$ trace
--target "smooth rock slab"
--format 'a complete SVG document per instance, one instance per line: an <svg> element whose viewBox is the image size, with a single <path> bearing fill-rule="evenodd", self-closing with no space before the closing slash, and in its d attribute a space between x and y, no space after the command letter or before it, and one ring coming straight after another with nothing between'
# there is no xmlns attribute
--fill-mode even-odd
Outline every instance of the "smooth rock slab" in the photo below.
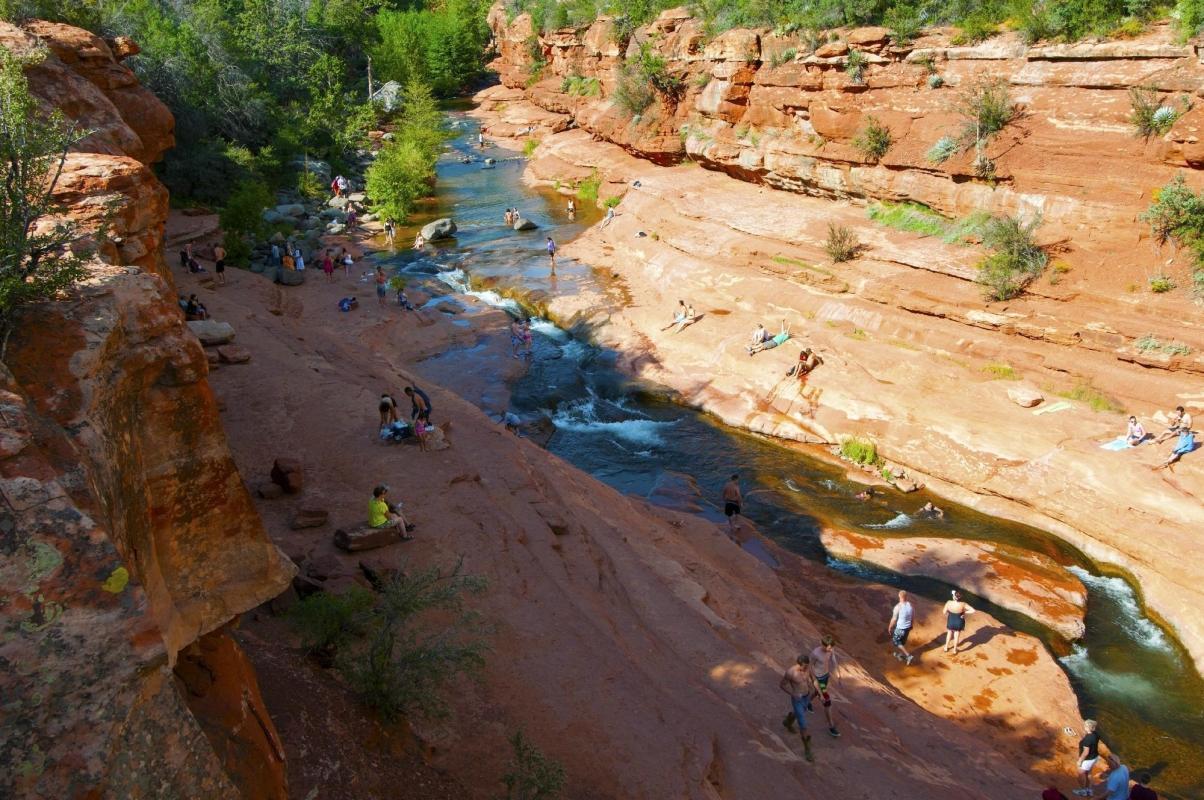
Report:
<svg viewBox="0 0 1204 800"><path fill-rule="evenodd" d="M1070 640L1082 638L1087 590L1074 575L1048 557L993 542L920 537L908 538L884 538L836 529L825 529L820 536L824 546L834 557L865 561L899 573L933 578L965 589L1001 607L1027 615Z"/></svg>
<svg viewBox="0 0 1204 800"><path fill-rule="evenodd" d="M204 346L214 346L227 344L235 338L234 328L228 323L211 320L193 320L187 322L188 327Z"/></svg>
<svg viewBox="0 0 1204 800"><path fill-rule="evenodd" d="M401 529L396 526L377 528L364 526L347 529L340 528L336 530L333 536L333 541L336 546L345 551L352 552L381 548L401 541L402 533Z"/></svg>
<svg viewBox="0 0 1204 800"><path fill-rule="evenodd" d="M220 362L228 364L242 364L251 361L251 353L244 348L238 345L231 344L217 347L217 355Z"/></svg>

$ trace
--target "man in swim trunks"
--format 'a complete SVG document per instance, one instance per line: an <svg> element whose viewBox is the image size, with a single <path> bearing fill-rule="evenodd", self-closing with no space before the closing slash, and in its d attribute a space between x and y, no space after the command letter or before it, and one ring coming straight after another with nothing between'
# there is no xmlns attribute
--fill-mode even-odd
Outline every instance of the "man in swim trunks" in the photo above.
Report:
<svg viewBox="0 0 1204 800"><path fill-rule="evenodd" d="M430 400L426 393L416 386L408 386L404 388L404 393L411 399L412 407L411 420L421 419L428 423L430 422L431 405Z"/></svg>
<svg viewBox="0 0 1204 800"><path fill-rule="evenodd" d="M1171 417L1167 430L1158 436L1154 443L1158 444L1179 434L1184 430L1190 430L1193 425L1193 420L1190 414L1186 412L1184 406L1177 406Z"/></svg>
<svg viewBox="0 0 1204 800"><path fill-rule="evenodd" d="M898 594L898 602L894 607L888 629L894 647L897 652L892 653L895 658L904 662L910 666L915 657L907 652L905 645L912 629L914 612L912 605L907 598L907 593L901 590Z"/></svg>
<svg viewBox="0 0 1204 800"><path fill-rule="evenodd" d="M796 663L786 670L778 686L791 697L791 710L783 721L783 726L789 731L793 732L797 721L797 729L803 742L805 759L810 762L814 760L811 750L811 737L807 730L805 714L810 707L809 696L816 688L814 675L811 669L809 655L803 654L798 656Z"/></svg>
<svg viewBox="0 0 1204 800"><path fill-rule="evenodd" d="M722 495L724 502L724 512L728 522L728 536L734 539L735 533L739 526L739 520L742 504L742 496L739 484L739 473L733 473L730 478L723 486Z"/></svg>
<svg viewBox="0 0 1204 800"><path fill-rule="evenodd" d="M810 662L811 670L814 676L814 686L811 694L808 698L808 707L813 699L822 699L824 709L828 724L828 732L833 737L838 739L841 735L834 723L831 707L832 703L831 696L828 690L830 680L833 684L838 667L838 662L834 647L835 643L834 637L829 634L822 637L820 645L810 653Z"/></svg>

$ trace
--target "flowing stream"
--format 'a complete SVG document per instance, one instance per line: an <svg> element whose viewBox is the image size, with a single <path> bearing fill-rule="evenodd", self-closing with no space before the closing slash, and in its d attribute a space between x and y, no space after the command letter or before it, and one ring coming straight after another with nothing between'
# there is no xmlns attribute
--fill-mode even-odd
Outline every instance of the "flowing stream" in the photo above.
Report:
<svg viewBox="0 0 1204 800"><path fill-rule="evenodd" d="M1186 800L1204 797L1204 682L1172 634L1147 616L1132 586L1122 577L1107 574L1078 551L1051 534L983 514L927 495L889 493L861 503L852 498L863 487L845 478L842 469L808 456L794 447L722 425L707 414L675 403L664 388L637 384L614 369L614 355L541 320L535 323L535 355L525 376L509 384L510 408L527 417L546 416L556 424L548 449L623 492L646 497L659 482L686 474L701 487L704 503L715 499L726 476L738 468L748 498L747 515L760 530L784 547L865 579L902 587L940 603L948 596L948 585L828 558L818 536L825 523L874 536L952 537L1000 542L1045 554L1073 571L1088 588L1085 639L1071 644L1030 619L970 595L969 600L1014 628L1039 636L1067 671L1085 714L1100 719L1102 733L1135 771L1149 770L1161 795ZM386 264L450 295L469 294L511 312L551 294L564 294L609 280L583 264L562 260L553 279L543 247L546 234L563 244L600 218L596 209L582 208L574 222L566 219L564 196L522 184L523 163L512 151L475 148L477 125L455 109L450 116L457 135L452 150L439 164L438 197L417 222L452 215L460 229L455 241L418 255L408 251L381 258ZM500 372L482 347L466 347L446 353L431 367L445 375ZM504 208L515 205L541 228L518 234L501 225ZM942 521L925 520L913 513L930 499L947 511ZM716 503L704 509L704 516L722 520ZM487 168L479 159L488 156L498 161Z"/></svg>

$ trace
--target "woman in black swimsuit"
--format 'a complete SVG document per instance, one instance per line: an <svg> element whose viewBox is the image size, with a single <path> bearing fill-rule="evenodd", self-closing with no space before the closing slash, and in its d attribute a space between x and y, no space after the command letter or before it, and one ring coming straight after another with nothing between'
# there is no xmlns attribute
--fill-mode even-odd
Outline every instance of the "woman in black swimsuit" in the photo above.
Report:
<svg viewBox="0 0 1204 800"><path fill-rule="evenodd" d="M960 593L956 590L952 590L952 599L945 604L944 609L947 619L946 639L944 649L948 653L952 642L953 653L957 653L961 635L965 628L965 616L975 613L975 609L961 600Z"/></svg>

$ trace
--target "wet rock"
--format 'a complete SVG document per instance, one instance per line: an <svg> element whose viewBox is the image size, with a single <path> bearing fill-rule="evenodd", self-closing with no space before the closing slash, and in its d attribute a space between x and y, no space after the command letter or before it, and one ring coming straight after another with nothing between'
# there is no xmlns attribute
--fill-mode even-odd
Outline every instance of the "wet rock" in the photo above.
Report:
<svg viewBox="0 0 1204 800"><path fill-rule="evenodd" d="M290 523L290 529L297 530L309 528L320 527L326 524L328 520L328 513L325 509L300 508Z"/></svg>
<svg viewBox="0 0 1204 800"><path fill-rule="evenodd" d="M670 471L664 471L657 478L647 497L650 502L661 507L693 514L701 513L703 509L702 501L702 491L693 477L686 474Z"/></svg>
<svg viewBox="0 0 1204 800"><path fill-rule="evenodd" d="M453 315L461 314L463 310L455 301L445 300L438 303L434 306L434 309L442 313Z"/></svg>
<svg viewBox="0 0 1204 800"><path fill-rule="evenodd" d="M381 548L401 541L402 532L396 525L382 528L373 528L364 526L346 529L342 528L335 531L333 538L334 545L345 551L352 552Z"/></svg>
<svg viewBox="0 0 1204 800"><path fill-rule="evenodd" d="M1030 387L1019 386L1017 387L1008 387L1007 394L1010 400L1021 407L1028 408L1034 407L1043 402L1044 398L1040 392Z"/></svg>
<svg viewBox="0 0 1204 800"><path fill-rule="evenodd" d="M344 209L348 206L349 202L348 198L337 196L330 198L327 202L327 206L332 209L336 209L340 210Z"/></svg>
<svg viewBox="0 0 1204 800"><path fill-rule="evenodd" d="M428 242L451 237L456 233L457 227L454 221L449 218L441 218L425 225L421 230L422 235Z"/></svg>
<svg viewBox="0 0 1204 800"><path fill-rule="evenodd" d="M235 338L234 328L228 323L211 320L193 320L186 323L191 332L199 339L202 345L207 347L227 344Z"/></svg>
<svg viewBox="0 0 1204 800"><path fill-rule="evenodd" d="M217 355L221 363L232 364L240 364L249 362L251 359L251 353L241 346L232 344L217 347Z"/></svg>
<svg viewBox="0 0 1204 800"><path fill-rule="evenodd" d="M275 459L270 475L271 480L288 494L295 494L301 491L304 484L302 463L296 459L286 458Z"/></svg>
<svg viewBox="0 0 1204 800"><path fill-rule="evenodd" d="M529 219L520 216L513 224L512 228L516 231L520 231L533 230L538 228L537 224Z"/></svg>

